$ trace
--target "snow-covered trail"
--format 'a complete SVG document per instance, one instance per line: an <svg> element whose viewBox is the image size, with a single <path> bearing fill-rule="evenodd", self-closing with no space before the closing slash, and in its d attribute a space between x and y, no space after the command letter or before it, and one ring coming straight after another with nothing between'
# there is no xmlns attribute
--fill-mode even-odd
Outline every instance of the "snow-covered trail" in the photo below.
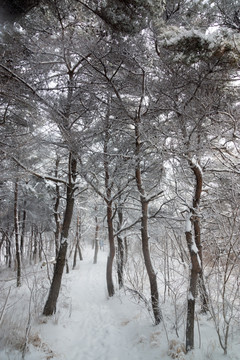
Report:
<svg viewBox="0 0 240 360"><path fill-rule="evenodd" d="M52 319L41 325L40 329L42 341L47 344L58 360L118 360L122 359L127 360L136 360L147 359L152 360L159 359L159 350L156 345L156 338L159 333L159 329L151 325L151 319L142 314L142 309L126 299L117 295L109 300L107 296L105 276L106 266L106 253L100 252L97 264L93 265L92 260L92 254L88 253L85 259L79 265L79 269L72 271L70 275L65 277L59 307L59 311ZM145 326L144 332L145 336L141 335L142 326ZM149 333L149 339L146 336L146 326ZM142 324L142 315L145 319ZM123 307L123 302L128 301Z"/></svg>
<svg viewBox="0 0 240 360"><path fill-rule="evenodd" d="M175 348L171 348L171 344L182 344L185 336L183 330L178 339L173 328L175 314L170 303L162 303L164 318L164 323L154 327L145 307L133 302L129 295L118 291L114 297L108 299L106 287L106 270L107 252L99 252L98 264L93 265L93 249L85 247L83 255L85 260L78 262L78 268L63 276L62 286L57 305L57 313L51 317L45 317L39 316L44 305L47 286L49 285L46 279L46 269L41 269L40 264L35 266L32 272L28 271L25 282L20 289L13 287L5 320L0 328L0 341L5 344L5 348L0 349L0 360L132 360L168 360L174 357L183 360L239 360L240 351L238 337L229 349L229 356L224 356L211 322L203 316L199 315L199 327L200 333L197 332L197 324L195 337L196 345L195 350L187 354L179 353ZM22 358L22 345L26 338L26 328L29 319L31 319L28 337L28 350ZM31 291L33 291L32 304L29 300ZM29 317L29 308L33 316ZM199 337L201 343L197 342ZM173 351L169 354L169 349Z"/></svg>

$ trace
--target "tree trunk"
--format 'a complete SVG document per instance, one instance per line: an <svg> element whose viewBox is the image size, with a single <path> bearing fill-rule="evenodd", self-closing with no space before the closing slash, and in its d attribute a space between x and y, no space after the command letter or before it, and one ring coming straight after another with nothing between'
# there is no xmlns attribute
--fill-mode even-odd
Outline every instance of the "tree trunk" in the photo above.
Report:
<svg viewBox="0 0 240 360"><path fill-rule="evenodd" d="M119 234L117 237L117 268L118 280L119 288L120 290L123 286L123 279L124 261L124 243L122 238ZM118 216L118 230L120 230L123 222L123 218L122 209L121 205L119 205L117 210Z"/></svg>
<svg viewBox="0 0 240 360"><path fill-rule="evenodd" d="M40 232L39 235L39 249L38 247L39 255L39 261L42 262L43 247L43 245L42 232Z"/></svg>
<svg viewBox="0 0 240 360"><path fill-rule="evenodd" d="M115 293L113 280L112 275L113 262L115 254L114 236L112 218L112 202L108 202L110 203L107 203L107 217L108 231L109 249L109 253L107 261L106 278L107 282L107 286L109 297L112 297Z"/></svg>
<svg viewBox="0 0 240 360"><path fill-rule="evenodd" d="M18 180L17 178L15 182L14 201L14 223L15 237L16 255L17 276L17 286L18 288L21 284L21 258L20 254L19 237L19 232L18 213Z"/></svg>
<svg viewBox="0 0 240 360"><path fill-rule="evenodd" d="M107 223L108 231L109 249L109 253L107 261L106 275L108 294L111 298L115 293L113 280L112 276L113 262L115 254L114 234L113 227L113 222L112 199L112 183L110 183L109 165L110 159L108 151L108 146L110 138L109 129L110 129L109 118L109 108L106 117L106 122L104 142L104 158L105 186L105 190L106 194L105 199L104 197L107 207Z"/></svg>
<svg viewBox="0 0 240 360"><path fill-rule="evenodd" d="M77 246L80 262L81 261L83 260L83 257L81 249L79 242Z"/></svg>
<svg viewBox="0 0 240 360"><path fill-rule="evenodd" d="M191 229L188 228L186 232L186 238L188 246L191 259L191 265L190 282L188 298L187 310L187 314L186 337L186 350L188 351L194 348L194 325L195 305L195 301L197 294L197 287L198 275L201 270L200 258L194 246Z"/></svg>
<svg viewBox="0 0 240 360"><path fill-rule="evenodd" d="M159 298L156 273L153 268L150 255L149 246L148 223L148 204L141 196L142 213L141 226L142 248L144 259L145 264L149 279L151 292L151 298L152 308L156 325L160 323L162 319L162 315L159 306Z"/></svg>
<svg viewBox="0 0 240 360"><path fill-rule="evenodd" d="M24 207L23 211L22 226L21 232L20 247L21 258L23 261L24 251L24 241L26 225L26 208L25 210L26 205L26 201L24 199Z"/></svg>
<svg viewBox="0 0 240 360"><path fill-rule="evenodd" d="M95 230L95 236L94 243L95 241L94 250L94 257L93 264L97 264L97 259L99 247L99 241L98 237L99 227L97 216L95 216L95 225L96 223Z"/></svg>
<svg viewBox="0 0 240 360"><path fill-rule="evenodd" d="M124 256L125 254L124 259L124 264L125 266L128 260L128 242L127 237L124 237L124 246L125 252Z"/></svg>
<svg viewBox="0 0 240 360"><path fill-rule="evenodd" d="M48 298L43 311L43 315L49 316L56 312L56 306L61 284L63 271L66 262L66 258L68 245L68 236L69 230L71 223L74 205L74 195L76 175L76 170L77 164L76 160L70 152L69 157L68 183L67 190L67 200L62 229L60 246L57 258L52 281L49 293Z"/></svg>
<svg viewBox="0 0 240 360"><path fill-rule="evenodd" d="M202 269L199 274L199 286L200 290L201 308L201 312L203 313L207 313L209 310L209 299L206 287L204 280L204 276L203 271Z"/></svg>
<svg viewBox="0 0 240 360"><path fill-rule="evenodd" d="M9 234L9 230L8 230L5 232L6 236L6 264L10 269L12 265L12 261L11 246L11 235Z"/></svg>
<svg viewBox="0 0 240 360"><path fill-rule="evenodd" d="M161 311L159 305L159 298L156 273L153 268L150 255L149 246L148 223L148 202L145 197L145 191L142 182L142 178L140 160L141 155L140 152L140 132L139 127L140 119L135 119L135 133L136 145L135 152L136 160L135 177L138 190L140 194L141 210L141 232L142 248L144 260L147 272L149 279L151 294L151 301L153 313L156 325L160 323L162 319Z"/></svg>
<svg viewBox="0 0 240 360"><path fill-rule="evenodd" d="M38 247L37 237L38 235L37 226L35 226L34 235L34 242L33 247L34 245L33 252L33 259L35 265L37 261L37 245Z"/></svg>
<svg viewBox="0 0 240 360"><path fill-rule="evenodd" d="M2 234L2 238L0 242L0 252L1 254L2 245L3 245L6 240L7 242L7 237L5 231L2 230L1 232Z"/></svg>
<svg viewBox="0 0 240 360"><path fill-rule="evenodd" d="M59 249L59 242L60 238L61 226L59 211L60 197L60 188L58 184L56 182L55 189L56 195L54 207L54 211L55 227L56 225L55 232L55 251L56 257L57 257ZM57 179L58 175L58 169L60 161L58 157L56 160L55 169L55 176Z"/></svg>
<svg viewBox="0 0 240 360"><path fill-rule="evenodd" d="M195 191L193 197L192 207L186 224L186 239L189 251L191 262L191 267L190 282L188 300L187 320L186 333L186 350L188 351L194 348L194 323L195 301L197 294L197 286L199 278L199 274L201 274L203 280L202 259L202 253L201 238L200 225L199 208L202 190L203 180L202 176L202 172L199 164L195 161L188 159L189 164L194 174L195 178ZM206 289L204 286L205 292L204 297L204 301L207 301L207 296ZM192 226L194 231L194 235L192 235Z"/></svg>
<svg viewBox="0 0 240 360"><path fill-rule="evenodd" d="M76 230L75 241L75 245L73 261L73 269L75 269L77 261L77 254L79 254L79 258L81 262L83 259L80 247L81 231L81 226L80 217L78 213L77 218Z"/></svg>
<svg viewBox="0 0 240 360"><path fill-rule="evenodd" d="M119 288L120 290L123 286L123 278L124 260L124 246L123 239L120 237L122 236L117 236L117 245L118 243L117 252L117 268L118 280Z"/></svg>

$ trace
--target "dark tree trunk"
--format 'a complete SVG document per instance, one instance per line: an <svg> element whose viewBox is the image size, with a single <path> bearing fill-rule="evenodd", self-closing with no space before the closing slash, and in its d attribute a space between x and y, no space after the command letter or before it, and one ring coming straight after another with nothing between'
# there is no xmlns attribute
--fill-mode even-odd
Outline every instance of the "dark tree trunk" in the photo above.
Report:
<svg viewBox="0 0 240 360"><path fill-rule="evenodd" d="M200 225L199 208L201 197L203 181L201 167L196 163L189 159L188 161L191 168L194 174L195 180L195 191L193 197L193 205L189 215L188 223L186 231L186 239L189 251L191 262L191 267L190 282L188 300L187 320L186 331L186 350L188 351L194 348L194 323L195 301L197 294L197 287L199 280L199 273L203 280L202 259L202 253L201 236ZM208 301L207 293L205 287L202 287L203 293L204 302ZM192 236L192 227L195 233ZM207 305L205 304L205 310Z"/></svg>
<svg viewBox="0 0 240 360"><path fill-rule="evenodd" d="M72 153L73 152L69 152L68 167L68 182L66 194L66 206L63 220L63 224L61 229L60 244L59 250L57 255L56 264L54 270L53 278L50 289L47 301L43 310L43 314L48 316L53 314L56 310L56 306L61 284L64 267L66 263L67 252L68 244L68 235L71 223L73 213L74 205L74 196L76 176L77 162ZM69 121L73 97L74 83L74 71L70 70L68 72L68 89L65 109L64 112L64 118L63 127L68 130L69 126ZM56 162L56 173L58 170L58 162ZM57 200L55 204L55 210L58 206ZM56 225L58 224L58 220L56 218ZM57 194L57 198L59 198L59 194Z"/></svg>
<svg viewBox="0 0 240 360"><path fill-rule="evenodd" d="M113 229L112 214L112 202L107 203L107 217L108 231L109 249L109 253L107 261L106 277L107 281L107 287L109 296L112 297L115 293L113 280L112 276L113 262L115 254L114 235Z"/></svg>
<svg viewBox="0 0 240 360"><path fill-rule="evenodd" d="M19 237L19 231L18 212L18 180L17 178L15 183L14 200L14 223L15 237L16 255L17 276L17 286L18 288L21 284L21 258L20 254Z"/></svg>
<svg viewBox="0 0 240 360"><path fill-rule="evenodd" d="M5 236L5 245L6 253L5 257L6 261L6 264L10 269L12 265L11 244L11 235L9 233L9 229L4 232Z"/></svg>
<svg viewBox="0 0 240 360"><path fill-rule="evenodd" d="M124 256L125 254L124 259L124 264L125 266L128 260L128 242L127 237L124 237L124 246L125 252Z"/></svg>
<svg viewBox="0 0 240 360"><path fill-rule="evenodd" d="M121 289L123 286L123 279L124 261L124 243L122 238L119 234L119 236L117 236L117 268L118 280L119 288ZM118 230L120 230L122 226L123 220L123 216L122 209L121 205L119 205L117 210L118 216Z"/></svg>
<svg viewBox="0 0 240 360"><path fill-rule="evenodd" d="M42 232L40 232L39 235L39 250L38 248L39 252L39 261L42 262L43 245Z"/></svg>
<svg viewBox="0 0 240 360"><path fill-rule="evenodd" d="M198 254L193 246L193 241L192 234L191 230L186 232L186 238L188 246L191 259L191 264L190 283L188 296L187 313L186 336L186 350L188 351L194 348L194 325L195 305L195 301L197 294L197 289L198 275L201 269L200 259Z"/></svg>
<svg viewBox="0 0 240 360"><path fill-rule="evenodd" d="M121 289L123 286L123 279L124 261L124 245L123 240L120 235L119 237L118 235L117 240L117 246L118 244L117 251L117 268L118 280L119 288Z"/></svg>
<svg viewBox="0 0 240 360"><path fill-rule="evenodd" d="M33 251L32 252L33 245L34 231L34 227L32 224L31 229L31 234L29 243L28 248L28 252L29 262L31 265L32 261L32 257Z"/></svg>
<svg viewBox="0 0 240 360"><path fill-rule="evenodd" d="M76 268L77 258L77 252L78 250L77 245L76 243L74 251L73 264L73 268L72 266L73 270Z"/></svg>
<svg viewBox="0 0 240 360"><path fill-rule="evenodd" d="M77 254L79 254L79 258L81 262L83 259L81 250L80 246L81 232L81 224L79 214L77 217L76 234L76 240L74 252L73 265L73 269L75 269L77 261Z"/></svg>
<svg viewBox="0 0 240 360"><path fill-rule="evenodd" d="M52 281L49 293L48 298L43 311L43 315L49 316L56 312L56 306L61 284L64 267L66 262L66 258L68 245L68 235L73 213L74 203L74 195L76 174L76 170L77 164L76 160L70 152L69 157L69 164L68 177L69 175L67 190L67 195L66 206L63 223L61 235L61 239L60 246L57 258Z"/></svg>
<svg viewBox="0 0 240 360"><path fill-rule="evenodd" d="M55 187L55 191L56 195L54 207L54 211L55 227L56 225L55 232L55 251L56 257L57 257L59 249L60 234L61 230L61 225L59 212L60 196L60 188L58 184L56 183ZM55 176L57 179L58 175L58 169L60 161L58 157L56 160L55 169Z"/></svg>
<svg viewBox="0 0 240 360"><path fill-rule="evenodd" d="M5 232L3 231L1 231L2 235L2 238L0 242L0 251L1 253L2 245L3 245L6 240L7 242L7 237Z"/></svg>
<svg viewBox="0 0 240 360"><path fill-rule="evenodd" d="M6 244L6 263L7 263L9 268L13 267L12 266L12 260L11 245L11 240L8 236Z"/></svg>
<svg viewBox="0 0 240 360"><path fill-rule="evenodd" d="M199 274L199 287L200 291L201 307L201 312L206 314L209 310L209 299L207 291L204 280L204 276L203 271L202 269Z"/></svg>
<svg viewBox="0 0 240 360"><path fill-rule="evenodd" d="M109 166L110 158L108 151L108 147L110 138L109 128L110 130L109 117L109 110L106 118L106 122L104 142L104 159L105 185L105 189L106 195L104 199L106 203L107 207L107 223L108 233L109 249L109 253L107 261L106 275L108 294L111 298L115 293L113 280L112 275L113 267L113 263L115 255L114 233L113 228L113 221L112 198L112 188L113 182L110 182Z"/></svg>
<svg viewBox="0 0 240 360"><path fill-rule="evenodd" d="M67 248L68 247L67 240L65 239L66 240L61 243L57 258L52 281L49 293L48 298L43 311L43 315L49 316L56 312L56 307L57 301L59 294L61 283L63 271L65 264L66 260Z"/></svg>
<svg viewBox="0 0 240 360"><path fill-rule="evenodd" d="M151 292L151 296L152 308L156 325L160 323L162 319L162 316L159 305L159 297L156 274L153 268L150 255L149 246L148 223L148 204L142 197L141 199L142 209L141 230L142 244L142 248L144 259L145 264L149 279Z"/></svg>
<svg viewBox="0 0 240 360"><path fill-rule="evenodd" d="M81 261L83 260L83 257L81 249L79 242L77 246L80 262Z"/></svg>
<svg viewBox="0 0 240 360"><path fill-rule="evenodd" d="M26 222L26 213L27 215L26 211L25 206L26 208L26 201L24 201L24 205L22 221L22 227L21 232L20 247L21 259L23 259L24 253L24 240L25 236Z"/></svg>
<svg viewBox="0 0 240 360"><path fill-rule="evenodd" d="M140 131L139 129L140 119L136 118L135 121L135 145L136 143L135 152L136 160L135 177L138 190L140 194L141 210L142 211L141 218L141 232L142 248L144 260L149 280L151 293L151 299L152 307L155 323L156 325L160 323L162 319L161 311L159 305L159 298L156 273L153 268L150 255L149 245L148 222L148 202L145 197L145 191L142 182L142 178L140 160L141 155L140 148L141 148L140 141Z"/></svg>
<svg viewBox="0 0 240 360"><path fill-rule="evenodd" d="M94 255L93 264L97 264L97 259L99 247L99 237L98 239L99 226L97 216L95 216L95 236L94 243L95 241L94 250Z"/></svg>
<svg viewBox="0 0 240 360"><path fill-rule="evenodd" d="M35 265L37 261L37 248L38 244L37 239L38 233L37 228L35 225L34 233L34 237L33 252L33 259Z"/></svg>

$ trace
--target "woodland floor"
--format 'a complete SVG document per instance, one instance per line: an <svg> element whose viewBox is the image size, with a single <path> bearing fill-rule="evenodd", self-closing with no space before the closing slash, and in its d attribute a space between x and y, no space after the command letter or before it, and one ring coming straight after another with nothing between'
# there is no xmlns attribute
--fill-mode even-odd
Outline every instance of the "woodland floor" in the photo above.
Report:
<svg viewBox="0 0 240 360"><path fill-rule="evenodd" d="M31 274L25 273L24 283L20 289L13 288L10 293L4 316L0 328L0 360L16 360L20 359L33 360L48 359L75 360L165 360L173 358L185 360L204 360L211 359L240 360L240 343L235 343L230 349L228 356L223 357L212 323L205 318L199 318L199 328L200 334L196 328L197 345L195 350L186 355L181 350L181 345L184 341L184 332L177 338L175 331L170 328L166 319L164 323L157 326L153 326L149 313L143 305L139 304L123 291L119 292L112 298L108 299L106 290L105 275L107 252L99 251L98 264L92 265L93 255L92 249L86 248L83 254L85 259L78 263L77 269L64 276L56 314L48 319L38 315L43 307L49 283L46 277L46 269L41 269L40 263ZM164 304L163 313L171 314L170 304ZM10 283L9 281L1 293L7 295ZM23 344L27 345L26 352Z"/></svg>

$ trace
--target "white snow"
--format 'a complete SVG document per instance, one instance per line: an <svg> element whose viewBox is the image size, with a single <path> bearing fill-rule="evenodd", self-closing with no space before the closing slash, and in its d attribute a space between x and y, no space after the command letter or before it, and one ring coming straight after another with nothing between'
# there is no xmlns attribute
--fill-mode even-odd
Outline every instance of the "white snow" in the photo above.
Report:
<svg viewBox="0 0 240 360"><path fill-rule="evenodd" d="M188 213L186 217L185 226L185 232L191 232L191 213Z"/></svg>
<svg viewBox="0 0 240 360"><path fill-rule="evenodd" d="M5 285L12 288L8 304L5 311L7 321L3 321L0 327L0 342L6 334L10 339L0 351L0 360L22 360L22 355L18 342L25 337L28 318L29 301L31 298L32 310L30 320L30 325L28 350L25 355L25 360L42 360L46 359L69 360L169 360L184 343L184 325L177 338L173 325L174 321L174 312L168 300L164 305L161 298L161 305L164 317L164 324L153 326L147 310L135 302L126 293L117 291L115 297L108 299L105 280L107 252L100 251L97 265L93 265L93 252L90 247L83 250L84 260L78 263L77 269L63 275L63 281L55 315L47 318L36 314L42 311L49 287L49 282L46 276L46 267L41 269L40 264L36 266L34 271L28 273L21 288L14 287L15 279ZM201 336L196 335L196 349L186 355L182 353L179 358L187 360L204 360L208 359L223 360L239 360L239 341L229 347L229 355L223 356L213 324L208 318L198 314L199 327L196 332L201 331ZM188 292L188 298L193 298L192 294Z"/></svg>
<svg viewBox="0 0 240 360"><path fill-rule="evenodd" d="M198 253L197 255L197 259L200 270L202 266L201 261Z"/></svg>
<svg viewBox="0 0 240 360"><path fill-rule="evenodd" d="M200 166L198 161L196 157L192 157L191 161L194 166L198 169L201 174L202 174L202 170L201 166Z"/></svg>
<svg viewBox="0 0 240 360"><path fill-rule="evenodd" d="M63 237L61 240L61 244L68 243L68 239Z"/></svg>
<svg viewBox="0 0 240 360"><path fill-rule="evenodd" d="M191 245L191 251L195 253L196 255L198 253L198 249L194 240L193 243Z"/></svg>
<svg viewBox="0 0 240 360"><path fill-rule="evenodd" d="M188 296L188 300L194 300L195 299L191 291L189 291Z"/></svg>

